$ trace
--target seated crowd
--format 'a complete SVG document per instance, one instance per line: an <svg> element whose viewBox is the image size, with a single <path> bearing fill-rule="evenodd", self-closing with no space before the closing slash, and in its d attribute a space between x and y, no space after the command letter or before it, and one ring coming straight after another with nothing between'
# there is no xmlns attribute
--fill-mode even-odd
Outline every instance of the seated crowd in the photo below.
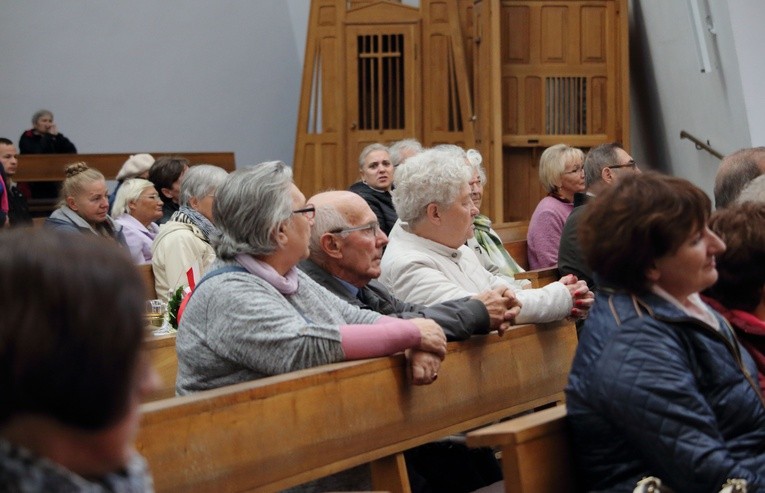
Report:
<svg viewBox="0 0 765 493"><path fill-rule="evenodd" d="M58 207L40 228L0 233L2 290L20 275L35 280L27 289L46 292L46 309L29 319L21 306L0 319L0 354L9 396L0 413L0 478L22 484L32 476L44 487L96 480L109 491L141 491L148 479L145 465L129 446L136 428L137 402L153 386L153 375L140 352L143 294L134 264L151 264L158 298L165 300L189 286L179 319L176 394L184 395L325 364L405 352L412 385L436 383L448 342L495 331L502 335L514 324L577 320L580 340L565 395L580 476L587 490L630 491L643 476L658 476L675 491L716 491L730 478L744 479L754 491L765 487L765 344L764 202L754 175L732 192L721 184L733 198L710 217L711 201L688 181L641 170L618 144L599 145L587 153L559 143L543 152L539 177L548 193L530 219L528 243L530 267L560 267L561 279L537 289L515 276L524 270L504 248L489 218L479 213L487 177L480 153L449 144L426 149L410 138L389 147L379 143L365 147L359 158L360 180L345 191L324 191L307 199L293 182L290 167L274 160L228 172L213 165L192 164L182 157L131 156L119 174L119 186L110 199L104 176L81 161L67 166ZM406 453L413 491L501 491L501 470L491 450L472 456L457 470L439 470L438 464L453 462L465 446L435 442ZM0 138L5 216L13 226L28 223L13 178L18 164L14 144ZM358 467L294 489L299 492L370 489L370 468ZM49 111L25 134L25 146L74 146L53 128ZM37 326L45 326L50 341L81 337L59 354L55 344L33 358L23 351ZM118 319L111 331L84 331L83 313ZM72 391L70 382L104 392L102 410ZM92 371L87 380L72 374L66 359L83 359ZM80 449L85 457L50 446L42 432ZM111 434L116 426L124 431L99 454L99 434ZM720 169L740 179L739 162L725 161ZM86 311L68 308L84 295L93 306ZM121 352L105 365L103 348L116 346ZM62 399L46 399L28 390L38 387ZM61 374L54 386L38 381L47 374ZM98 267L98 274L77 268L80 262Z"/></svg>

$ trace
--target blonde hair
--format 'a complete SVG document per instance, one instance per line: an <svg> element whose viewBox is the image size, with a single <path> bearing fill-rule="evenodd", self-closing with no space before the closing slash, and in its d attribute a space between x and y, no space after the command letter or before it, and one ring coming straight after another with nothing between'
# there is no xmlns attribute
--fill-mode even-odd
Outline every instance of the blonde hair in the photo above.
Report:
<svg viewBox="0 0 765 493"><path fill-rule="evenodd" d="M60 195L60 205L64 205L67 197L73 197L79 195L87 184L100 180L105 181L104 175L96 169L91 168L84 162L75 162L77 163L68 164L65 168L66 177L62 185Z"/></svg>
<svg viewBox="0 0 765 493"><path fill-rule="evenodd" d="M545 149L540 158L539 174L539 178L542 185L548 192L556 192L562 176L565 171L565 164L573 160L579 160L583 166L584 154L580 149L569 146L565 144L557 144Z"/></svg>

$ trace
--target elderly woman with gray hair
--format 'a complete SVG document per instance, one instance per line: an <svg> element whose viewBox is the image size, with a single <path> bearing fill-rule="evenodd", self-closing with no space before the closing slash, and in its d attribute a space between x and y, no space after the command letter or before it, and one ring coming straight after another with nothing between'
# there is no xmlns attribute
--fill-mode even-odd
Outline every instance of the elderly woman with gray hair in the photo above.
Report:
<svg viewBox="0 0 765 493"><path fill-rule="evenodd" d="M180 208L171 217L170 221L162 225L152 245L152 263L155 280L155 288L159 299L166 301L179 287L190 285L186 273L193 267L197 267L201 276L216 257L211 242L219 234L213 222L212 210L217 188L224 182L228 172L219 167L211 165L198 165L190 168L184 176L180 189Z"/></svg>
<svg viewBox="0 0 765 493"><path fill-rule="evenodd" d="M177 344L179 361L176 390L180 395L334 362L388 355L411 348L417 350L412 361L412 376L415 383L432 383L446 349L444 333L434 321L425 319L402 320L359 309L334 296L296 268L298 262L306 258L315 209L293 183L290 168L282 162L272 161L232 173L218 190L213 215L221 235L214 245L218 260L192 294L181 319Z"/></svg>
<svg viewBox="0 0 765 493"><path fill-rule="evenodd" d="M116 194L115 201L112 207L112 216L118 224L122 225L122 231L134 262L138 264L150 263L152 259L152 244L159 231L159 226L155 223L163 214L162 203L154 186L150 181L140 178L134 178L125 181L120 187Z"/></svg>
<svg viewBox="0 0 765 493"><path fill-rule="evenodd" d="M388 245L381 262L382 274L380 279L394 295L409 302L427 305L476 294L489 289L503 286L520 301L522 307L515 323L532 323L559 320L569 316L584 317L594 297L585 284L572 276L567 276L540 289L517 290L506 278L492 274L483 267L476 255L464 242L473 237L473 218L479 213L471 198L470 180L473 175L473 167L467 165L463 157L447 150L431 149L410 158L397 169L397 187L393 193L393 199L401 221L391 231Z"/></svg>
<svg viewBox="0 0 765 493"><path fill-rule="evenodd" d="M349 191L353 192L361 196L369 205L377 217L382 231L388 234L398 218L392 202L391 191L393 186L394 170L388 149L384 144L374 143L365 147L359 155L359 166L360 180L349 187Z"/></svg>

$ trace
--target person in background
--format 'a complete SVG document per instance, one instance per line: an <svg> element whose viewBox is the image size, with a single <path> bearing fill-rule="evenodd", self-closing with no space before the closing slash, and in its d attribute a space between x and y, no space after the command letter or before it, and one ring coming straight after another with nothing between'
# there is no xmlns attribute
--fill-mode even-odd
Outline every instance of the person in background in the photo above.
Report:
<svg viewBox="0 0 765 493"><path fill-rule="evenodd" d="M155 161L154 157L150 154L143 153L132 155L127 159L120 169L116 177L117 185L110 196L109 207L113 210L114 201L120 188L126 179L139 178L148 179L149 174L149 170Z"/></svg>
<svg viewBox="0 0 765 493"><path fill-rule="evenodd" d="M429 384L435 381L446 349L446 337L436 322L425 319L400 320L355 307L331 294L295 266L308 256L309 240L315 209L293 183L290 168L282 162L272 161L234 172L218 189L214 206L214 219L222 234L215 247L219 261L210 268L209 277L201 282L192 293L180 322L177 342L178 362L177 393L181 395L335 362L389 355L408 349L410 374L414 384ZM315 482L312 491L369 490L371 477L368 466L362 466Z"/></svg>
<svg viewBox="0 0 765 493"><path fill-rule="evenodd" d="M382 144L376 143L367 146L363 149L359 157L359 169L361 180L350 186L349 190L361 196L369 205L377 217L382 231L387 235L390 231L398 218L392 202L391 191L393 186L394 170L387 147Z"/></svg>
<svg viewBox="0 0 765 493"><path fill-rule="evenodd" d="M184 175L189 168L189 160L179 156L162 156L156 160L151 166L149 170L148 180L153 183L163 203L163 215L156 223L161 225L170 220L171 216L181 207L179 202L181 182Z"/></svg>
<svg viewBox="0 0 765 493"><path fill-rule="evenodd" d="M388 149L391 164L395 168L397 167L410 157L423 151L423 147L419 141L410 138L397 141L390 145Z"/></svg>
<svg viewBox="0 0 765 493"><path fill-rule="evenodd" d="M736 332L738 338L753 357L759 369L759 386L765 393L765 200L730 204L718 210L711 216L709 228L726 243L727 249L716 257L716 264L719 275L717 282L704 292L706 301L726 318Z"/></svg>
<svg viewBox="0 0 765 493"><path fill-rule="evenodd" d="M394 200L401 219L392 230L381 264L382 273L380 280L395 296L408 302L426 305L472 296L490 289L505 288L521 302L521 311L515 319L516 323L540 323L560 320L568 316L583 317L592 303L592 294L584 283L570 276L539 289L519 289L507 278L493 275L484 268L472 250L464 244L473 236L473 219L478 212L473 203L469 183L475 171L462 155L447 150L431 149L410 158L397 170L399 186L394 190Z"/></svg>
<svg viewBox="0 0 765 493"><path fill-rule="evenodd" d="M8 198L9 194L7 185L8 181L4 168L0 165L0 228L3 228L9 225L9 218L8 214L9 210L9 202Z"/></svg>
<svg viewBox="0 0 765 493"><path fill-rule="evenodd" d="M179 287L189 286L187 271L193 267L198 267L198 275L202 276L216 257L211 242L220 234L214 223L212 211L217 189L226 179L227 172L219 167L207 164L192 166L184 176L180 188L180 207L160 229L152 245L152 264L155 280L156 293L159 299L167 301Z"/></svg>
<svg viewBox="0 0 765 493"><path fill-rule="evenodd" d="M48 110L42 109L32 115L32 120L33 128L23 132L19 140L19 149L21 154L76 154L77 150L74 144L59 131L54 119L52 112Z"/></svg>
<svg viewBox="0 0 765 493"><path fill-rule="evenodd" d="M133 260L137 264L151 263L152 257L152 244L159 231L158 225L154 222L162 216L162 202L152 183L142 178L133 178L125 181L119 189L112 210L112 216L116 222L120 224Z"/></svg>
<svg viewBox="0 0 765 493"><path fill-rule="evenodd" d="M499 235L493 230L491 219L479 212L473 219L474 231L474 237L469 239L466 245L474 251L484 267L493 274L502 276L515 280L515 274L525 271L509 253L504 247ZM466 157L474 170L474 174L470 181L471 191L471 198L476 208L480 211L485 185L487 181L486 173L482 163L483 159L479 151L470 148L466 153Z"/></svg>
<svg viewBox="0 0 765 493"><path fill-rule="evenodd" d="M15 147L12 141L6 138L0 138L0 168L4 169L6 191L8 195L8 218L11 227L20 226L27 226L32 224L32 219L27 200L29 189L22 191L20 186L12 180L18 169L18 155Z"/></svg>
<svg viewBox="0 0 765 493"><path fill-rule="evenodd" d="M144 285L125 252L115 244L92 235L72 241L71 236L42 228L6 231L0 237L0 299L4 300L3 315L0 320L0 376L3 397L0 401L0 482L3 491L24 492L85 492L140 493L154 491L145 460L133 449L133 441L139 426L139 404L159 383L148 356L141 351L144 332Z"/></svg>
<svg viewBox="0 0 765 493"><path fill-rule="evenodd" d="M754 147L741 149L724 157L720 164L715 178L714 187L715 207L720 210L733 203L748 183L765 172L765 147Z"/></svg>
<svg viewBox="0 0 765 493"><path fill-rule="evenodd" d="M548 193L538 204L530 219L527 236L529 269L539 269L557 266L558 261L558 251L563 228L568 216L573 210L574 194L584 192L585 188L584 171L584 153L579 149L562 144L557 144L546 149L540 157L539 180Z"/></svg>
<svg viewBox="0 0 765 493"><path fill-rule="evenodd" d="M765 490L765 407L756 376L758 367L720 314L703 302L698 294L718 281L715 258L724 254L726 246L707 225L712 203L704 192L686 180L651 172L628 175L590 201L579 225L584 255L601 281L595 303L583 325L566 390L567 422L579 480L584 491L631 491L642 477L654 476L676 492L717 491L730 479L747 480L749 491Z"/></svg>
<svg viewBox="0 0 765 493"><path fill-rule="evenodd" d="M59 207L45 220L45 226L62 231L97 235L115 240L125 246L125 238L122 232L122 226L114 222L108 214L108 191L104 177L99 171L88 167L86 163L80 162L71 164L66 167L66 177L61 188Z"/></svg>
<svg viewBox="0 0 765 493"><path fill-rule="evenodd" d="M587 153L584 163L586 194L576 194L574 208L565 223L561 237L558 254L558 272L563 276L571 274L582 280L586 281L591 290L595 291L597 287L596 279L592 276L592 271L585 261L579 244L578 231L579 220L586 208L587 201L608 187L615 185L623 177L641 172L635 160L616 142L599 145L593 148Z"/></svg>

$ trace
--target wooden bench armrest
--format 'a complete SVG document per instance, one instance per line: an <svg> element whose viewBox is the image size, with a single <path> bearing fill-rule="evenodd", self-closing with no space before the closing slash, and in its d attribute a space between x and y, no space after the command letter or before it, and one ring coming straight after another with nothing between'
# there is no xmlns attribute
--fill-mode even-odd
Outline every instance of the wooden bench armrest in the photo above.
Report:
<svg viewBox="0 0 765 493"><path fill-rule="evenodd" d="M560 279L558 272L557 266L547 268L530 270L515 274L515 279L527 279L531 281L533 288L539 288L556 281Z"/></svg>
<svg viewBox="0 0 765 493"><path fill-rule="evenodd" d="M565 432L566 407L563 405L554 407L475 430L467 434L467 444L471 447L478 447L512 445L518 445L550 435Z"/></svg>

